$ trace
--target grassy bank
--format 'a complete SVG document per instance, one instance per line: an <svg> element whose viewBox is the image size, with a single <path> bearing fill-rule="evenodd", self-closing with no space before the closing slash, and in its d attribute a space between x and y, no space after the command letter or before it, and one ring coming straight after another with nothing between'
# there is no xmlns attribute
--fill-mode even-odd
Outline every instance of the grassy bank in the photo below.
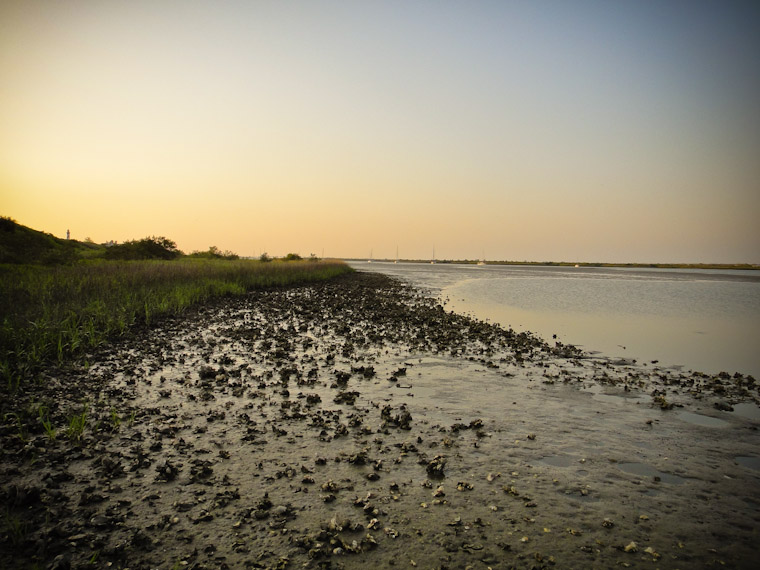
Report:
<svg viewBox="0 0 760 570"><path fill-rule="evenodd" d="M324 280L352 270L344 263L337 261L264 262L245 260L181 259L170 261L80 262L73 265L52 266L0 265L0 314L3 318L0 333L0 380L11 390L34 376L41 366L78 357L111 337L122 334L135 324L149 324L159 316L179 313L189 306L219 295L241 294L254 289L289 285Z"/></svg>

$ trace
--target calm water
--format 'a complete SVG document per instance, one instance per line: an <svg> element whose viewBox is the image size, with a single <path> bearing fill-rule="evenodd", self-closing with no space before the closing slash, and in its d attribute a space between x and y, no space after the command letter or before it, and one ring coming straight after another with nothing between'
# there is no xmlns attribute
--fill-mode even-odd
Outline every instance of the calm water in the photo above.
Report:
<svg viewBox="0 0 760 570"><path fill-rule="evenodd" d="M708 373L739 372L760 378L760 272L744 271L498 266L351 262L352 267L365 271L376 271L399 277L448 301L447 308L514 328L534 332L550 342L556 333L558 340L607 356L635 359L642 363L658 360L660 366L679 366Z"/></svg>

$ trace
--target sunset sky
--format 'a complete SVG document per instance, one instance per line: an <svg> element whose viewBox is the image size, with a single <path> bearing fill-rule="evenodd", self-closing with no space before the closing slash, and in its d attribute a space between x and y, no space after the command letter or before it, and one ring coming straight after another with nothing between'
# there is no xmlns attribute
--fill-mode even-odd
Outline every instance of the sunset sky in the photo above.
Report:
<svg viewBox="0 0 760 570"><path fill-rule="evenodd" d="M476 258L547 261L690 262L760 262L760 2L716 1L322 1L65 1L3 0L0 4L0 213L38 230L100 242L160 235L174 239L186 253L213 245L245 255L299 253L343 257L403 257Z"/></svg>

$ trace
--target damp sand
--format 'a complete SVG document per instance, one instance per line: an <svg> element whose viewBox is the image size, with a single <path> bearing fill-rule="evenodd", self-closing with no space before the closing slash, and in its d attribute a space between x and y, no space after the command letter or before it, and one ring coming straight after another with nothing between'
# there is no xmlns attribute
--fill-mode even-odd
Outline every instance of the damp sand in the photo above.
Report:
<svg viewBox="0 0 760 570"><path fill-rule="evenodd" d="M593 358L575 349L445 312L435 301L384 276L357 273L326 284L264 292L214 302L90 355L87 369L49 370L44 382L7 404L1 428L0 501L7 507L0 542L0 567L5 568L508 568L753 568L760 517L760 445L757 386L751 377L702 375ZM82 411L87 401L86 423L80 437L66 430L68 419ZM58 431L53 440L36 416L42 404Z"/></svg>

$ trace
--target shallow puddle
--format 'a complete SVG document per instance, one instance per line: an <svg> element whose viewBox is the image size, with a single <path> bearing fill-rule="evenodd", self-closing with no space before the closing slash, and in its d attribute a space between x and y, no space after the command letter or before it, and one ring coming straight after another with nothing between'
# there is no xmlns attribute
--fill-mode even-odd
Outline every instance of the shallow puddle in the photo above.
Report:
<svg viewBox="0 0 760 570"><path fill-rule="evenodd" d="M606 388L599 385L593 385L584 390L591 393L594 400L607 403L613 403L622 405L629 404L639 404L651 401L647 394L634 393L629 393L623 392L619 394L611 394L605 392Z"/></svg>
<svg viewBox="0 0 760 570"><path fill-rule="evenodd" d="M621 463L617 464L618 468L628 473L645 477L658 478L662 482L670 484L681 484L685 482L685 478L675 475L662 472L649 465L643 463L634 462L630 463Z"/></svg>
<svg viewBox="0 0 760 570"><path fill-rule="evenodd" d="M760 470L760 458L756 457L748 456L738 456L734 458L737 463L741 466L756 470Z"/></svg>
<svg viewBox="0 0 760 570"><path fill-rule="evenodd" d="M705 427L726 427L729 423L726 421L721 419L686 411L680 411L677 415L682 420L688 423Z"/></svg>
<svg viewBox="0 0 760 570"><path fill-rule="evenodd" d="M738 416L752 420L760 421L760 407L750 402L746 402L733 405L733 413Z"/></svg>
<svg viewBox="0 0 760 570"><path fill-rule="evenodd" d="M553 456L542 457L539 461L544 464L553 466L558 467L569 467L578 463L578 458L573 456L566 456L557 455Z"/></svg>

